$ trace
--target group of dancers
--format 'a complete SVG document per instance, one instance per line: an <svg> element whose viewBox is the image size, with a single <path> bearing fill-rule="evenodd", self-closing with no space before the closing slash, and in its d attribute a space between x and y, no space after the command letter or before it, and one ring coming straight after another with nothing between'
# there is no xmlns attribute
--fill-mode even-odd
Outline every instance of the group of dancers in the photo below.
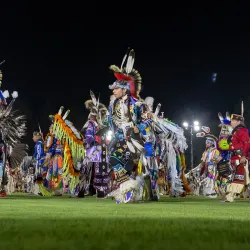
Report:
<svg viewBox="0 0 250 250"><path fill-rule="evenodd" d="M1 183L0 198L19 190L35 195L49 196L54 195L59 196L68 192L72 198L96 195L97 198L112 197L117 204L147 200L158 201L163 194L167 194L173 197L184 197L188 194L195 194L213 197L220 195L226 201L233 201L236 194L241 193L243 189L247 189L249 183L248 164L249 138L248 131L244 124L243 114L228 116L224 119L220 114L221 124L221 132L218 138L211 134L209 127L202 127L203 132L196 135L206 138L206 149L203 155L201 164L196 168L185 174L186 167L184 154L187 146L184 130L176 124L164 117L164 112L160 112L160 103L154 108L154 97L148 97L144 99L140 97L142 78L138 71L134 69L135 51L131 50L124 57L120 67L111 64L110 69L114 72L115 82L108 88L113 92L108 106L103 105L90 90L90 100L85 101L85 106L89 113L87 120L82 129L78 130L68 118L70 111L64 112L64 107L60 108L57 114L49 115L51 123L48 133L44 139L42 131L35 131L32 136L35 144L33 156L27 156L25 144L21 144L21 140L25 133L25 121L23 116L18 116L13 106L17 93L13 93L11 102L7 105L8 91L1 92L0 115L1 146L0 175Z"/></svg>
<svg viewBox="0 0 250 250"><path fill-rule="evenodd" d="M228 202L232 202L236 196L240 195L242 197L249 197L250 192L249 167L248 159L250 149L249 132L244 122L244 106L242 101L241 110L241 115L235 114L230 115L227 111L225 118L221 113L218 114L220 122L221 131L218 137L210 133L210 127L202 127L203 132L197 133L197 137L202 137L206 139L206 146L202 156L201 163L195 168L185 175L192 185L192 189L196 195L203 195L212 198L221 197L222 201Z"/></svg>

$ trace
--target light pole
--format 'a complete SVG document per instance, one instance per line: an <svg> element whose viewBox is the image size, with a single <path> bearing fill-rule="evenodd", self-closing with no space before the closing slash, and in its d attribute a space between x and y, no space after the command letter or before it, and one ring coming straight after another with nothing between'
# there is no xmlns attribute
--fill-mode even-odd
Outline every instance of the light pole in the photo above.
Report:
<svg viewBox="0 0 250 250"><path fill-rule="evenodd" d="M193 130L198 131L200 130L199 122L198 121L194 121L193 124L189 125L188 122L184 122L183 125L184 128L186 129L190 128L190 154L191 168L192 170L194 166L192 165L194 165L193 162L193 157L194 159L193 154Z"/></svg>

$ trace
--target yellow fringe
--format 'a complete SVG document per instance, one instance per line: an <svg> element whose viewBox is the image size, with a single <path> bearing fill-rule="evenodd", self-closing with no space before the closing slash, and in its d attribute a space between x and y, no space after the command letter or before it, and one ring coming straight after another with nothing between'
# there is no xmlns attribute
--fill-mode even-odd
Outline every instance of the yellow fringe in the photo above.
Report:
<svg viewBox="0 0 250 250"><path fill-rule="evenodd" d="M48 191L47 191L42 183L40 183L38 184L39 188L39 189L43 196L48 196L46 197L51 196L53 195Z"/></svg>
<svg viewBox="0 0 250 250"><path fill-rule="evenodd" d="M84 158L85 152L85 150L83 144L83 136L81 135L82 138L80 139L77 138L71 129L67 126L65 122L62 118L61 115L57 114L55 117L54 125L53 129L55 133L56 138L61 141L68 145L71 151L71 156L72 154L73 161L75 161L80 158Z"/></svg>
<svg viewBox="0 0 250 250"><path fill-rule="evenodd" d="M71 190L75 189L75 188L79 182L79 177L77 176L73 176L75 177L71 178L71 183L70 181L69 189Z"/></svg>
<svg viewBox="0 0 250 250"><path fill-rule="evenodd" d="M139 160L137 168L137 172L138 176L141 176L142 172L142 162L140 161Z"/></svg>
<svg viewBox="0 0 250 250"><path fill-rule="evenodd" d="M69 174L72 176L79 176L80 174L80 172L75 171L74 167L74 163L72 157L70 146L66 143L65 144L64 155L64 159L63 168L64 172L63 176L67 176Z"/></svg>

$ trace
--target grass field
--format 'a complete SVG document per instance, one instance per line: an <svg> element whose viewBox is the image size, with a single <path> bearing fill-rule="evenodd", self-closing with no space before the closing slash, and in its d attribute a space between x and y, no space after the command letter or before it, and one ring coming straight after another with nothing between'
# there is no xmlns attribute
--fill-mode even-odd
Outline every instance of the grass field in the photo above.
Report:
<svg viewBox="0 0 250 250"><path fill-rule="evenodd" d="M187 250L206 249L212 250L223 249L233 249L250 250L250 205L249 201L238 200L234 203L222 203L218 200L198 197L176 198L169 198L163 197L160 202L137 203L131 204L116 204L111 200L100 200L95 198L71 199L67 197L33 197L13 195L6 198L0 199L0 250L13 249L17 250L56 249L86 250L91 249L110 249L115 250L124 249L128 250L167 249L183 249Z"/></svg>

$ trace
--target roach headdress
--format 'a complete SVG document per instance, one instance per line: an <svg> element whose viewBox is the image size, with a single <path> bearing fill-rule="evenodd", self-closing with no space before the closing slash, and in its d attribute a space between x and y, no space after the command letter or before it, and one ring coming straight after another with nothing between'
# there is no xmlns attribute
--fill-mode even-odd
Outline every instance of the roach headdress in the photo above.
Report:
<svg viewBox="0 0 250 250"><path fill-rule="evenodd" d="M98 100L97 100L93 92L91 90L90 92L91 100L87 100L85 103L85 107L90 111L89 117L92 116L94 116L97 120L98 121L102 124L102 122L104 118L107 113L107 109L105 105L99 102L99 97Z"/></svg>
<svg viewBox="0 0 250 250"><path fill-rule="evenodd" d="M130 50L129 55L126 54L124 57L120 69L119 67L115 65L111 65L110 68L114 73L116 80L113 84L108 87L111 89L118 88L122 88L126 89L130 92L131 96L137 99L141 99L139 95L141 90L142 85L141 87L142 80L141 76L137 70L133 68L134 63L135 59L135 54L134 50ZM125 68L124 65L124 64L127 58L127 62Z"/></svg>

